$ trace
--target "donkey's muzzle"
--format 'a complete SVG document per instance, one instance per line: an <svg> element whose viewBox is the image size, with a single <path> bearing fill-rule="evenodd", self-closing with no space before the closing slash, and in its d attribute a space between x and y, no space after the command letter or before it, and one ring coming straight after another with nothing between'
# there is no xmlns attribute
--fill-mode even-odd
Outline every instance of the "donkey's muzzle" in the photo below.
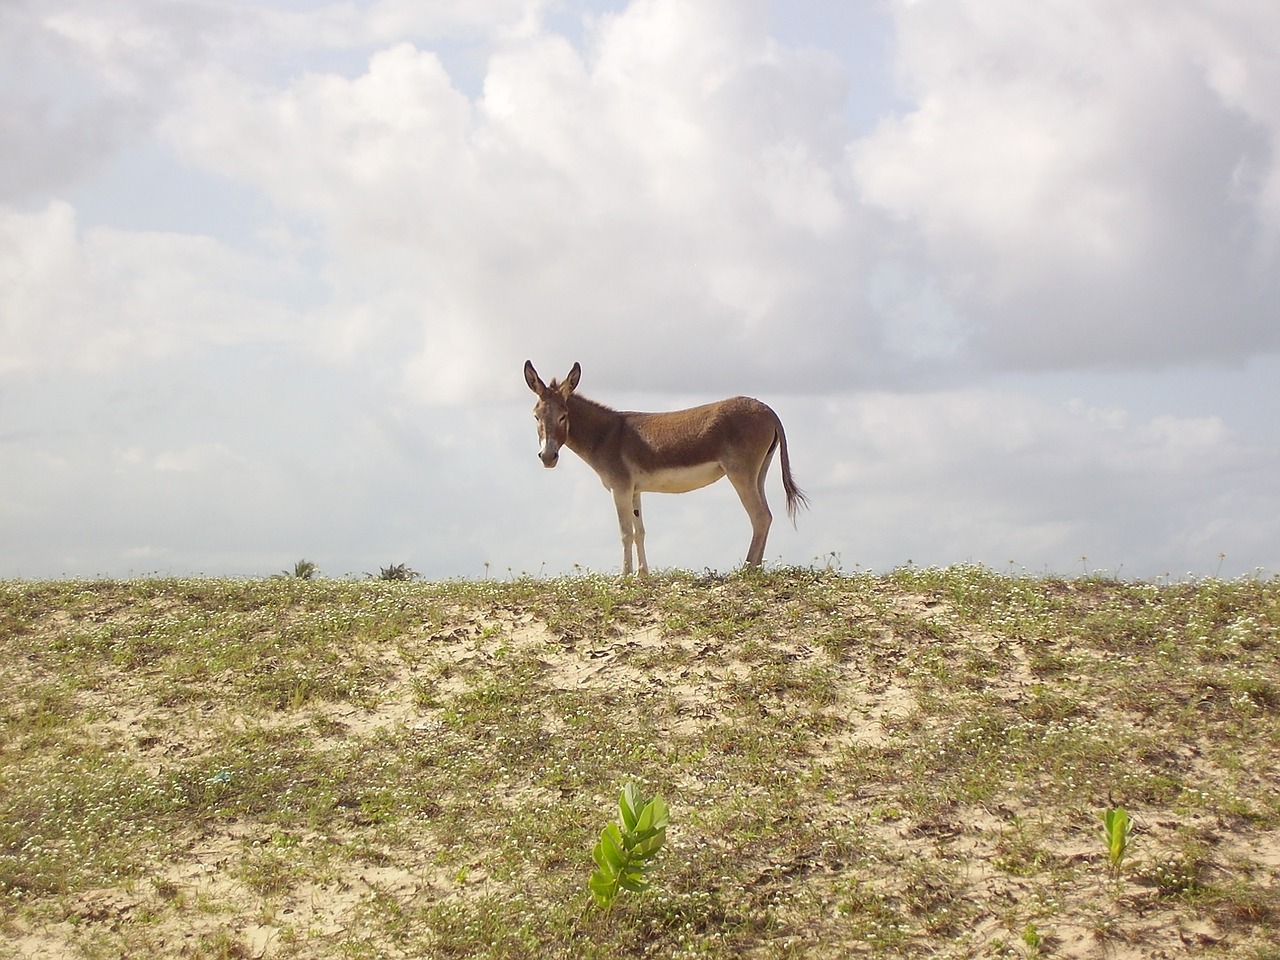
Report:
<svg viewBox="0 0 1280 960"><path fill-rule="evenodd" d="M549 452L544 450L539 452L538 456L546 468L553 468L557 465L559 457L558 451L553 451Z"/></svg>

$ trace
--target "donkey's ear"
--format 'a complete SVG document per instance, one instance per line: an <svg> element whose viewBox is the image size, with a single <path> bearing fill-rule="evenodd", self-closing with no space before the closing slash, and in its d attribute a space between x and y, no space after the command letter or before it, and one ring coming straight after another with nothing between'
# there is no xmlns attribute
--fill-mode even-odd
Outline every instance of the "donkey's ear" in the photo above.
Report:
<svg viewBox="0 0 1280 960"><path fill-rule="evenodd" d="M531 362L527 360L524 369L524 374L526 382L530 390L540 395L547 390L546 386L536 371Z"/></svg>
<svg viewBox="0 0 1280 960"><path fill-rule="evenodd" d="M581 374L581 368L579 363L575 362L571 370L560 387L566 397L576 389L580 380Z"/></svg>

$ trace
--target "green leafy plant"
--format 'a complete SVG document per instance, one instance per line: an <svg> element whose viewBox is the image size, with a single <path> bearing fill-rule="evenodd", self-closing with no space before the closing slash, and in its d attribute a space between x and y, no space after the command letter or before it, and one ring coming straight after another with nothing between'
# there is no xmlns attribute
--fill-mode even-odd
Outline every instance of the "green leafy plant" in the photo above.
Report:
<svg viewBox="0 0 1280 960"><path fill-rule="evenodd" d="M1132 828L1132 820L1124 807L1112 807L1098 813L1102 825L1102 837L1106 845L1111 873L1118 876L1127 851L1128 841Z"/></svg>
<svg viewBox="0 0 1280 960"><path fill-rule="evenodd" d="M318 565L310 560L302 559L295 563L293 571L284 571L284 576L290 576L297 579L312 580L319 571Z"/></svg>
<svg viewBox="0 0 1280 960"><path fill-rule="evenodd" d="M411 581L419 578L420 574L410 568L404 563L400 563L380 568L377 579L384 581Z"/></svg>
<svg viewBox="0 0 1280 960"><path fill-rule="evenodd" d="M660 796L645 800L634 782L628 782L621 792L619 802L620 820L605 827L593 851L593 857L596 867L589 880L589 886L598 907L609 911L621 890L642 893L649 887L648 876L652 860L664 844L670 811Z"/></svg>

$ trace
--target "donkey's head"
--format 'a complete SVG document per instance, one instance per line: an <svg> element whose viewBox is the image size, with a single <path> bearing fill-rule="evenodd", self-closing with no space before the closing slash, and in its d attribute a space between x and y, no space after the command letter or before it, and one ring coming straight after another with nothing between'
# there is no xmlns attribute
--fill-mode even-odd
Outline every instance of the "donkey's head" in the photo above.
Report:
<svg viewBox="0 0 1280 960"><path fill-rule="evenodd" d="M534 408L534 415L538 425L538 434L541 445L539 455L545 467L551 468L557 465L560 447L567 441L570 428L568 402L570 396L577 386L581 375L580 365L575 362L570 372L562 383L552 380L549 386L543 382L530 361L526 361L524 372L526 383L538 398Z"/></svg>

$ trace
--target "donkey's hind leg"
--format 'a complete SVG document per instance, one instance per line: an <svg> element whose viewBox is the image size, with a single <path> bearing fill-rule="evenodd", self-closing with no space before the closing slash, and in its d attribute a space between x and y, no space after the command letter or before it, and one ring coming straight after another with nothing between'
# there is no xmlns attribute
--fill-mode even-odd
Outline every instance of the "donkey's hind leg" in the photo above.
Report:
<svg viewBox="0 0 1280 960"><path fill-rule="evenodd" d="M772 520L772 515L768 506L764 491L764 481L772 456L772 449L758 470L751 474L742 474L734 471L728 475L750 519L753 532L745 563L749 565L760 566L763 561L765 546Z"/></svg>

